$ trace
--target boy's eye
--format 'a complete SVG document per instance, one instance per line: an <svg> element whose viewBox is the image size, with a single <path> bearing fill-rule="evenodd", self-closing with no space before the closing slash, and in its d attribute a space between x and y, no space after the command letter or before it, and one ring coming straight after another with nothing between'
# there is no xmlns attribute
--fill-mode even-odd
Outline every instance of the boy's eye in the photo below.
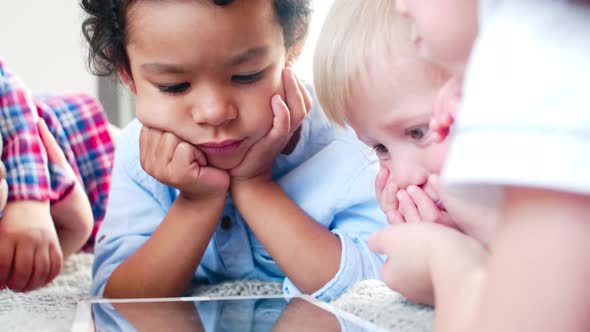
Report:
<svg viewBox="0 0 590 332"><path fill-rule="evenodd" d="M174 84L166 85L157 85L158 89L163 92L166 93L175 94L179 94L184 92L190 87L190 83L185 82L185 83Z"/></svg>
<svg viewBox="0 0 590 332"><path fill-rule="evenodd" d="M254 73L241 75L236 75L232 76L232 80L237 83L242 84L247 84L255 82L262 78L264 71Z"/></svg>
<svg viewBox="0 0 590 332"><path fill-rule="evenodd" d="M411 128L406 130L405 134L414 140L419 141L423 140L426 136L427 133L429 129L429 125L423 125L417 127Z"/></svg>

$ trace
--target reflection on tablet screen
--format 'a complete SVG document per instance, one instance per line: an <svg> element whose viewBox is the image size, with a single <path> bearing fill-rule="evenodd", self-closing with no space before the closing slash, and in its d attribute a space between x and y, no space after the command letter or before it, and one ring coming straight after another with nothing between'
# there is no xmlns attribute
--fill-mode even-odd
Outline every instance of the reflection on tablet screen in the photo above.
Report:
<svg viewBox="0 0 590 332"><path fill-rule="evenodd" d="M271 297L267 298L247 298L211 299L196 301L185 301L109 302L90 303L89 325L84 328L84 324L80 324L80 306L73 331L85 330L106 331L204 331L210 332L225 331L351 331L373 331L378 329L369 324L341 313L337 313L322 306L315 304L303 297L294 297L290 299L281 297Z"/></svg>

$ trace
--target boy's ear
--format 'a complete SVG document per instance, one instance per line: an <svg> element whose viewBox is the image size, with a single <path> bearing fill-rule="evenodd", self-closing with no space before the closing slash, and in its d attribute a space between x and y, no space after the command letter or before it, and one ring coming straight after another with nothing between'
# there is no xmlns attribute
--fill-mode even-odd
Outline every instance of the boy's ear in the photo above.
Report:
<svg viewBox="0 0 590 332"><path fill-rule="evenodd" d="M132 78L129 74L123 67L118 70L118 74L120 78L133 94L136 94L136 88L134 82Z"/></svg>

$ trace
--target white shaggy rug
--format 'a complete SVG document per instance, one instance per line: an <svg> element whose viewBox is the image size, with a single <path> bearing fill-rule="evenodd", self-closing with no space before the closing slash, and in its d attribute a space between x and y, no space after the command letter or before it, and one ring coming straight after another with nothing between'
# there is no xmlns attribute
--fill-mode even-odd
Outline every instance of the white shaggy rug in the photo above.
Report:
<svg viewBox="0 0 590 332"><path fill-rule="evenodd" d="M0 331L48 331L70 331L78 301L88 299L88 291L91 281L91 268L93 256L89 254L76 254L65 263L62 273L46 287L26 294L14 293L10 291L0 291ZM398 294L390 290L378 280L367 280L353 286L337 300L333 301L332 305L393 331L402 331L415 332L432 330L433 311L429 308L409 303ZM229 295L268 295L281 293L281 284L256 281L233 281L217 285L203 286L197 288L194 295L216 296Z"/></svg>

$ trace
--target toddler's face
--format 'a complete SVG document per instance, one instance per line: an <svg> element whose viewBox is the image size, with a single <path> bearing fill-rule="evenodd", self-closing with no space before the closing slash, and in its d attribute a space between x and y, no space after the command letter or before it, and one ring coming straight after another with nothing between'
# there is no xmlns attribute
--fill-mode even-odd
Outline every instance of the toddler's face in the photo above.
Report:
<svg viewBox="0 0 590 332"><path fill-rule="evenodd" d="M421 56L428 60L442 65L453 74L462 75L472 46L477 34L477 0L396 0L396 6L399 12L410 19L413 24L413 30L412 41L419 50Z"/></svg>
<svg viewBox="0 0 590 332"><path fill-rule="evenodd" d="M174 134L183 140L192 144L205 153L209 164L220 169L230 169L239 164L251 146L269 131L273 119L270 101L272 96L277 93L283 94L281 72L287 60L282 30L275 16L272 0L248 0L246 6L242 0L221 8L206 1L145 1L135 3L130 9L128 16L128 41L127 46L132 78L126 81L136 95L136 107L137 117L144 125Z"/></svg>
<svg viewBox="0 0 590 332"><path fill-rule="evenodd" d="M415 56L413 59L399 59L388 64L373 62L369 69L370 80L358 80L362 86L354 88L346 114L346 120L364 143L374 148L383 167L390 169L391 179L398 189L405 189L412 184L421 187L426 186L429 175L440 173L447 151L448 144L446 140L439 144L429 144L427 136L434 101L444 83L449 78L433 66Z"/></svg>

